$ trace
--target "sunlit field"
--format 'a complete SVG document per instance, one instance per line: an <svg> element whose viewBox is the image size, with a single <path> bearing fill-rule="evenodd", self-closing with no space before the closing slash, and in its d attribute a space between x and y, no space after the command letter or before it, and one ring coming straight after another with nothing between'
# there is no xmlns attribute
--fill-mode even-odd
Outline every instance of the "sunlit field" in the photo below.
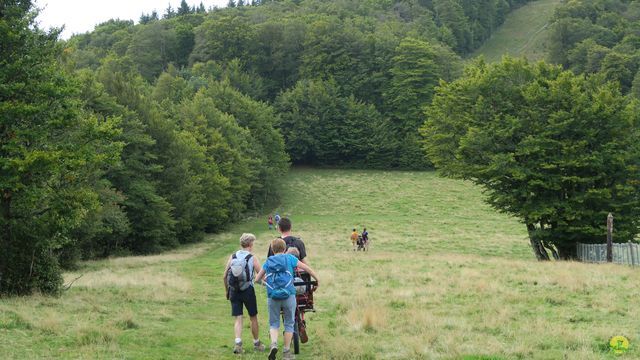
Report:
<svg viewBox="0 0 640 360"><path fill-rule="evenodd" d="M496 212L483 203L480 189L464 182L439 178L436 173L295 169L285 179L283 204L276 210L292 218L295 233L300 235L307 245L310 263L322 278L316 298L317 312L308 315L309 342L302 345L299 359L596 359L619 358L609 353L608 338L623 334L631 340L631 350L621 358L638 358L640 273L631 267L560 262L538 263L529 248L524 226L516 220ZM268 242L276 233L267 229L266 214L244 221L223 234L210 236L206 242L157 256L123 258L84 263L79 271L65 275L67 283L76 280L58 299L38 296L0 300L0 357L11 359L55 358L144 359L233 359L233 323L222 285L222 269L243 231L257 234L256 255L264 261ZM349 236L352 228L365 226L370 231L371 252L352 252ZM258 288L262 340L268 343L265 290ZM243 359L267 358L248 349ZM244 335L245 344L251 344L248 326Z"/></svg>

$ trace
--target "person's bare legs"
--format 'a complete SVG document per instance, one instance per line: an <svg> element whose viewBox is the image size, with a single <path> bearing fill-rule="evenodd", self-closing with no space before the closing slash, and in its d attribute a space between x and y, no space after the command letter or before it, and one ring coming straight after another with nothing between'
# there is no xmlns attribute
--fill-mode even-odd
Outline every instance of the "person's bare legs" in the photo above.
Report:
<svg viewBox="0 0 640 360"><path fill-rule="evenodd" d="M236 340L235 342L234 349L234 353L239 354L243 353L241 340L242 334L243 317L241 314L240 316L236 316L234 327L234 331Z"/></svg>
<svg viewBox="0 0 640 360"><path fill-rule="evenodd" d="M279 329L272 329L274 328L270 329L270 336L272 345L274 343L276 343L277 345L279 333Z"/></svg>
<svg viewBox="0 0 640 360"><path fill-rule="evenodd" d="M275 360L278 349L277 345L278 341L279 332L279 328L275 329L274 328L270 328L270 336L271 342L269 355L269 359L271 360Z"/></svg>
<svg viewBox="0 0 640 360"><path fill-rule="evenodd" d="M284 347L285 349L289 349L293 337L293 333L291 332L285 332L284 335Z"/></svg>
<svg viewBox="0 0 640 360"><path fill-rule="evenodd" d="M257 316L252 316L251 318L250 316L251 326L251 332L253 336L254 341L259 339L259 329L258 320Z"/></svg>
<svg viewBox="0 0 640 360"><path fill-rule="evenodd" d="M234 328L235 336L236 338L240 338L242 337L242 333L243 317L241 314L240 316L236 316Z"/></svg>

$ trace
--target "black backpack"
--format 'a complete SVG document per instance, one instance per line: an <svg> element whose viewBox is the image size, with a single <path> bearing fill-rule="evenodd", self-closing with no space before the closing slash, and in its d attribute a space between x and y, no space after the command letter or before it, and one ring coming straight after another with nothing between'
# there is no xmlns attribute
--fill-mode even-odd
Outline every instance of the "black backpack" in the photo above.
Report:
<svg viewBox="0 0 640 360"><path fill-rule="evenodd" d="M243 259L238 259L234 252L227 274L227 282L229 289L237 292L247 290L252 284L252 275L249 266L249 262L252 258L253 254L249 254Z"/></svg>

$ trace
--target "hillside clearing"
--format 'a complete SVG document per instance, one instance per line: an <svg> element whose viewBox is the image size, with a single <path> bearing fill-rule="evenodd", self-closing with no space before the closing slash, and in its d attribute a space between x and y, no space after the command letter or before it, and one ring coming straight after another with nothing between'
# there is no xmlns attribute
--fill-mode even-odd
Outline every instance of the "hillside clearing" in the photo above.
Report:
<svg viewBox="0 0 640 360"><path fill-rule="evenodd" d="M640 314L633 300L640 296L640 275L636 269L622 266L572 263L538 263L533 259L522 224L483 205L480 190L469 183L438 178L435 173L294 169L286 179L286 194L279 213L291 215L295 233L300 234L306 242L312 266L318 270L322 283L316 299L318 312L308 316L310 343L303 345L299 359L455 359L487 357L499 359L610 359L606 343L613 335L626 335L633 344L627 358L638 357L634 344L639 337L636 320ZM221 284L222 267L243 231L257 234L257 255L264 260L268 241L276 235L267 229L265 218L247 220L226 233L209 237L208 242L163 255L92 262L66 277L68 281L85 274L59 299L39 296L0 300L0 353L7 359L40 358L165 359L235 359L232 350L232 321ZM353 226L366 226L371 233L372 251L368 253L352 252L348 234ZM263 288L258 290L262 339L266 340L267 323ZM243 359L262 359L265 355L249 352Z"/></svg>
<svg viewBox="0 0 640 360"><path fill-rule="evenodd" d="M469 57L474 58L481 56L488 62L497 62L505 55L517 57L523 56L532 61L541 60L545 58L545 43L549 33L549 27L551 19L557 6L561 4L563 0L538 0L527 4L514 11L508 15L503 25L495 31L491 38L486 41L483 45Z"/></svg>

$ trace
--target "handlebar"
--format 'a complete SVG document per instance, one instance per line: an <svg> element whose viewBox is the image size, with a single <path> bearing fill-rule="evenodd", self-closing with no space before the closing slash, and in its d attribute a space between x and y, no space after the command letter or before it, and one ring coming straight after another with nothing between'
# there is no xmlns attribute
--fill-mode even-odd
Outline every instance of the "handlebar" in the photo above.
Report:
<svg viewBox="0 0 640 360"><path fill-rule="evenodd" d="M310 286L308 285L316 286L318 285L317 281L313 280L315 281L294 281L293 285L296 286Z"/></svg>

